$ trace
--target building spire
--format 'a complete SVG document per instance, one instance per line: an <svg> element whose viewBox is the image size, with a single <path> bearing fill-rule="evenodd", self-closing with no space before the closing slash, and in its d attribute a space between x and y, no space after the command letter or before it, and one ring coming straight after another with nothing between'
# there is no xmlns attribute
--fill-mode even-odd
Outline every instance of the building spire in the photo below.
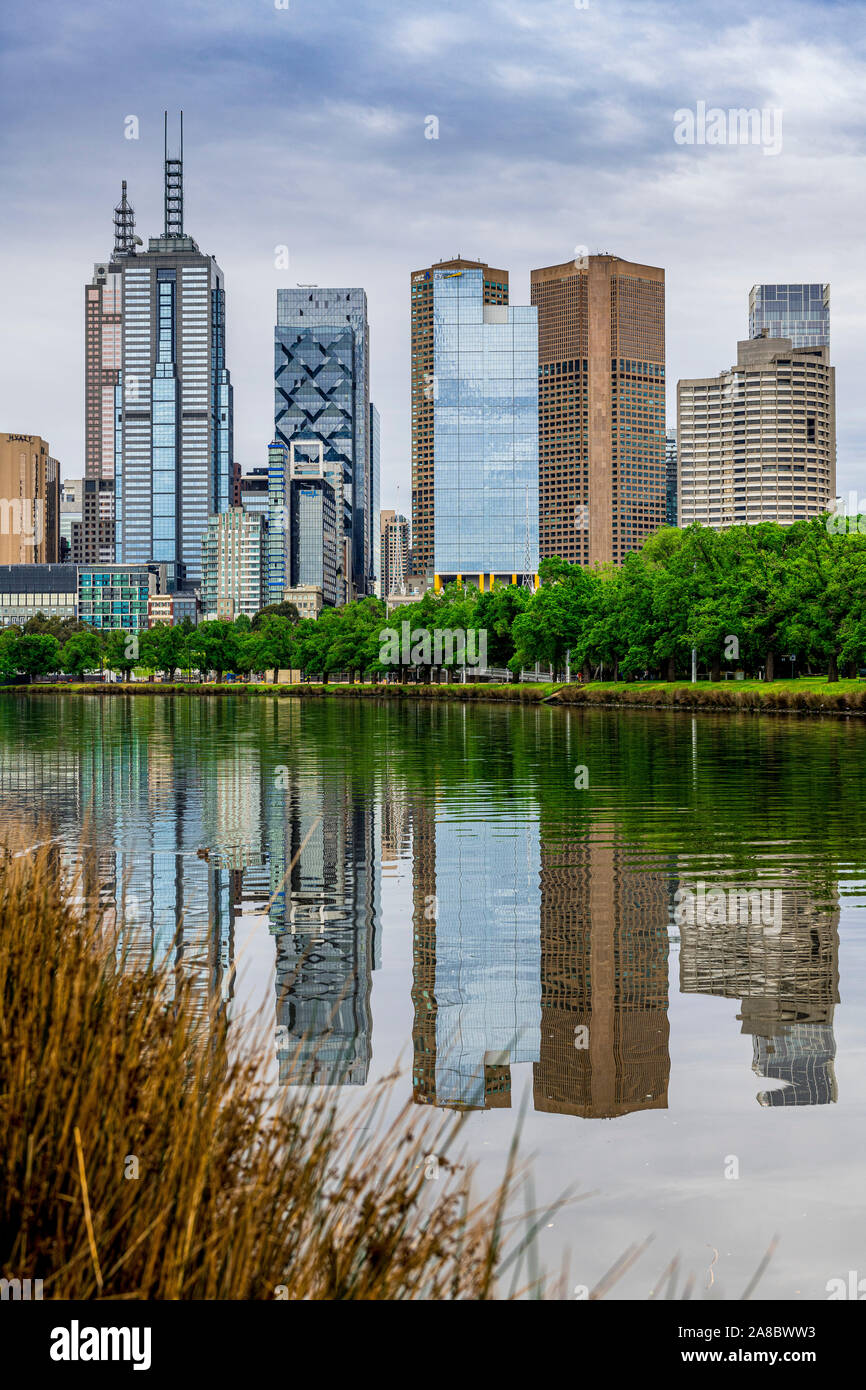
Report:
<svg viewBox="0 0 866 1390"><path fill-rule="evenodd" d="M168 147L167 110L164 114L164 132L165 202L165 212L164 233L165 237L180 237L184 236L183 227L183 112L180 113L180 140L179 155L169 157Z"/></svg>
<svg viewBox="0 0 866 1390"><path fill-rule="evenodd" d="M134 232L135 222L134 211L127 197L127 182L123 179L121 200L114 210L114 256L134 255L136 240Z"/></svg>

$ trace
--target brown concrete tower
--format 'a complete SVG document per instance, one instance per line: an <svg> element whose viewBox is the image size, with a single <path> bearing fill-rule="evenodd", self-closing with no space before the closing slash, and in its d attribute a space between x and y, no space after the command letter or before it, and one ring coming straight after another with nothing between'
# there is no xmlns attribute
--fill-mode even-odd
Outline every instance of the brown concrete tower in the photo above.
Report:
<svg viewBox="0 0 866 1390"><path fill-rule="evenodd" d="M665 523L665 397L664 270L603 254L531 271L531 302L539 311L539 558L555 555L579 564L620 563L627 552L639 549L643 539Z"/></svg>

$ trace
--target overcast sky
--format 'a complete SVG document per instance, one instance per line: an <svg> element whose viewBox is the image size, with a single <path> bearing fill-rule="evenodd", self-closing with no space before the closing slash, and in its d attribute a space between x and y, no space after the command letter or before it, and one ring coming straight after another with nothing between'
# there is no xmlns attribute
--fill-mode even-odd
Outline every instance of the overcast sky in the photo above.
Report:
<svg viewBox="0 0 866 1390"><path fill-rule="evenodd" d="M662 266L667 276L668 419L674 424L676 378L714 374L735 361L737 338L747 336L748 290L755 281L831 281L832 360L837 368L838 489L864 492L866 225L866 8L863 3L646 0L522 0L451 0L423 5L416 0L287 0L155 0L134 4L105 0L34 0L4 9L1 100L4 131L0 212L3 319L0 430L46 436L67 478L83 473L83 285L112 247L112 211L125 176L142 237L162 232L162 111L185 109L185 228L225 270L229 361L235 393L235 454L245 468L264 463L273 428L272 343L277 288L300 282L366 288L371 326L372 395L382 414L383 502L409 512L409 274L458 252L511 270L512 303L528 303L528 269L570 259L578 245ZM711 108L757 107L782 112L782 148L676 144L674 113L703 101ZM289 247L289 269L275 267L275 247ZM129 115L138 119L139 139L125 139ZM438 119L438 139L425 138L431 115Z"/></svg>

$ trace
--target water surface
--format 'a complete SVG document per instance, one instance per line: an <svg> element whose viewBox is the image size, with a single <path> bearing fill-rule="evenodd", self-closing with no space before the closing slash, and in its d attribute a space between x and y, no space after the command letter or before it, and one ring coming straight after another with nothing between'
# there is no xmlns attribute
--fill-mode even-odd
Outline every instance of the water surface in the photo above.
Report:
<svg viewBox="0 0 866 1390"><path fill-rule="evenodd" d="M465 1139L482 1183L495 1181L524 1106L523 1152L532 1155L536 1202L552 1201L568 1185L586 1195L543 1230L540 1254L550 1266L569 1248L574 1284L592 1285L628 1246L653 1234L654 1241L612 1296L645 1297L675 1253L695 1279L694 1296L738 1297L774 1235L781 1239L759 1293L786 1299L822 1298L828 1280L866 1269L862 1189L866 1044L863 911L866 893L866 729L859 720L362 701L343 699L28 696L0 695L0 785L5 825L41 816L72 861L83 835L91 850L91 887L116 906L133 956L167 952L193 977L201 1001L222 999L237 1031L265 1011L273 1078L280 1085L336 1082L352 1099L402 1059L401 1099L466 1111Z"/></svg>

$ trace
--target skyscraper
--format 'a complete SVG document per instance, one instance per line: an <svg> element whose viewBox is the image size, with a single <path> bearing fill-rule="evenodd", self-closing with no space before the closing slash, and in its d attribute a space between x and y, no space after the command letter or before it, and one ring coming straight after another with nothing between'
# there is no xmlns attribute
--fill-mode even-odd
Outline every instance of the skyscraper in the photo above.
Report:
<svg viewBox="0 0 866 1390"><path fill-rule="evenodd" d="M109 516L82 516L78 549L90 559L111 562L115 557L114 490L116 455L121 446L122 398L120 392L123 349L123 265L142 243L135 233L134 211L127 197L127 183L123 180L121 198L114 211L114 247L109 261L95 265L92 280L85 288L85 478L107 486L102 490L108 500Z"/></svg>
<svg viewBox="0 0 866 1390"><path fill-rule="evenodd" d="M370 505L368 509L368 537L369 559L367 593L379 593L380 576L380 520L381 468L381 422L379 412L375 405L370 403Z"/></svg>
<svg viewBox="0 0 866 1390"><path fill-rule="evenodd" d="M800 284L758 284L752 287L749 297L749 337L791 338L793 348L810 347L830 347L830 285L826 283L804 283Z"/></svg>
<svg viewBox="0 0 866 1390"><path fill-rule="evenodd" d="M372 525L374 452L371 440L371 411L369 393L369 339L366 292L358 288L322 288L306 286L277 292L277 322L275 330L275 442L312 448L317 453L320 444L327 473L341 474L336 489L340 517L341 550L340 567L346 579L349 598L372 592Z"/></svg>
<svg viewBox="0 0 866 1390"><path fill-rule="evenodd" d="M114 280L111 303L122 312L123 336L120 379L116 396L114 457L116 552L118 564L153 559L168 564L173 583L200 580L201 544L210 517L229 506L233 447L232 387L225 363L225 295L223 275L214 257L203 253L183 227L182 116L180 155L169 156L166 132L165 175L165 221L163 235L149 240L147 251L137 251L124 227L117 259L107 269L108 278Z"/></svg>
<svg viewBox="0 0 866 1390"><path fill-rule="evenodd" d="M793 348L790 339L759 338L739 341L736 365L714 378L683 380L678 383L678 524L683 527L695 522L716 528L769 521L785 524L822 513L835 497L835 381L827 347Z"/></svg>
<svg viewBox="0 0 866 1390"><path fill-rule="evenodd" d="M392 594L400 592L405 585L408 574L409 540L409 528L407 519L392 510L385 510L380 513L380 597L385 598Z"/></svg>
<svg viewBox="0 0 866 1390"><path fill-rule="evenodd" d="M619 563L665 522L665 355L664 270L603 254L531 271L531 299L539 313L539 526L541 558L554 555L581 564Z"/></svg>
<svg viewBox="0 0 866 1390"><path fill-rule="evenodd" d="M411 274L411 364L413 573L432 581L434 572L435 483L434 416L434 341L433 320L435 271L458 271L473 268L483 271L483 305L508 305L508 271L490 268L486 263L458 258L440 262Z"/></svg>
<svg viewBox="0 0 866 1390"><path fill-rule="evenodd" d="M538 381L537 310L529 306L514 307L485 303L486 273L480 265L457 270L433 269L434 583L470 576L482 590L496 579L513 582L520 578L532 583L538 570Z"/></svg>

